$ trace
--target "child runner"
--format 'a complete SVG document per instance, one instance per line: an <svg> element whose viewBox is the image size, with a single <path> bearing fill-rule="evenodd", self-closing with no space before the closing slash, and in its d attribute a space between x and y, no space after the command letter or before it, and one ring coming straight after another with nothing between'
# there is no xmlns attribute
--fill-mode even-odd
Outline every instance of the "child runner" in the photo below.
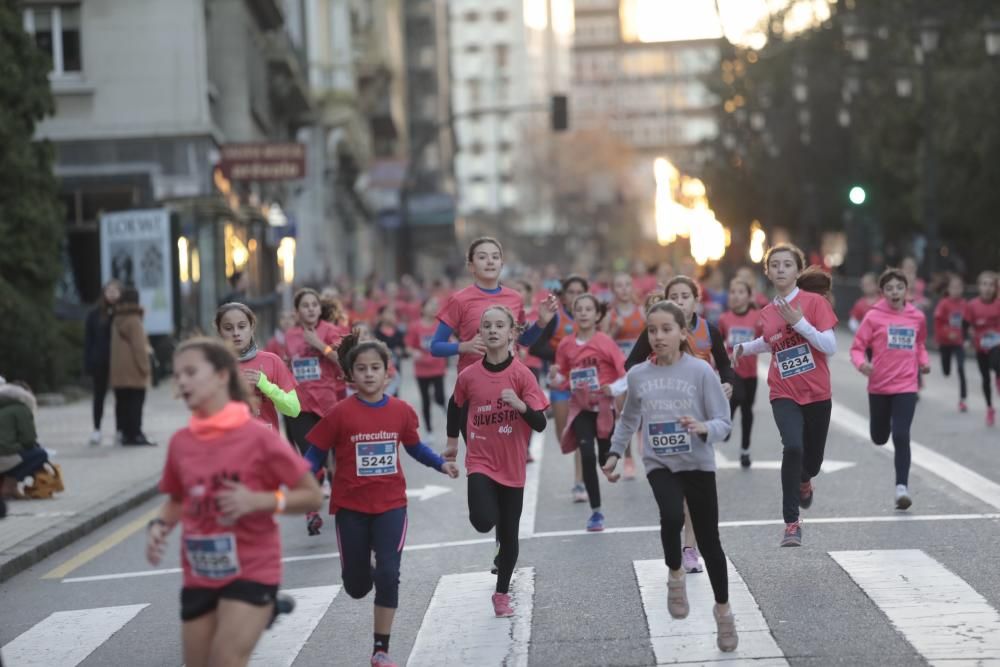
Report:
<svg viewBox="0 0 1000 667"><path fill-rule="evenodd" d="M736 345L749 342L761 335L761 328L751 285L738 277L730 282L728 302L730 309L720 316L719 329L726 342L727 349L731 352ZM735 384L730 400L731 416L735 416L738 407L741 413L741 448L740 463L743 468L751 467L750 449L753 420L753 406L755 399L758 381L757 360L755 355L745 355L734 368Z"/></svg>
<svg viewBox="0 0 1000 667"><path fill-rule="evenodd" d="M391 352L393 364L397 371L386 391L393 396L398 396L399 389L401 382L400 364L402 355L405 350L405 331L398 323L398 313L393 305L386 305L379 308L375 325L373 329L374 338L384 343Z"/></svg>
<svg viewBox="0 0 1000 667"><path fill-rule="evenodd" d="M169 496L148 527L146 557L154 567L161 561L167 537L178 521L182 523L183 587L181 593L182 638L185 664L191 667L215 665L246 665L260 636L279 611L291 611L291 599L277 594L282 574L280 532L274 514L315 512L322 504L322 494L305 461L276 432L251 417L249 392L241 376L235 356L221 341L198 337L182 343L174 356L174 377L179 393L192 413L188 427L177 432L171 439L159 489Z"/></svg>
<svg viewBox="0 0 1000 667"><path fill-rule="evenodd" d="M892 434L896 473L895 501L897 509L906 510L913 504L907 487L910 464L910 430L917 402L918 374L930 372L928 353L926 349L926 319L923 313L907 301L907 277L900 269L889 268L882 273L877 282L884 297L867 313L857 331L850 351L851 361L868 380L871 438L876 445L884 445ZM866 350L871 350L871 362L866 357Z"/></svg>
<svg viewBox="0 0 1000 667"><path fill-rule="evenodd" d="M313 445L305 454L313 469L318 472L332 450L336 462L329 512L334 515L344 590L353 598L362 599L375 587L372 666L395 667L388 655L391 627L397 606L401 556L407 529L406 482L398 456L400 445L414 459L453 478L457 477L458 471L454 463L446 462L419 439L417 414L408 404L385 393L390 355L384 344L377 341L358 342L354 333L343 338L338 351L345 374L357 389L355 394L334 406L306 436Z"/></svg>
<svg viewBox="0 0 1000 667"><path fill-rule="evenodd" d="M460 430L466 437L466 467L468 475L468 501L470 522L478 532L487 533L495 528L498 548L494 563L497 570L497 583L492 599L495 616L502 617L513 616L509 588L519 551L518 536L526 476L526 460L531 431L543 432L546 425L545 412L548 402L535 377L509 350L516 336L516 323L512 312L504 306L492 306L482 314L479 335L487 348L483 360L466 368L457 379L454 396L456 408L449 411L447 445L443 457L453 460L457 453L457 441Z"/></svg>
<svg viewBox="0 0 1000 667"><path fill-rule="evenodd" d="M290 371L279 357L266 351L258 350L255 339L256 316L250 308L240 303L227 303L219 307L216 314L215 323L218 334L226 341L237 356L241 373L255 393L258 407L254 411L254 416L276 431L280 431L278 420L278 412L290 418L296 418L300 412L300 406L296 391L296 383Z"/></svg>
<svg viewBox="0 0 1000 667"><path fill-rule="evenodd" d="M862 295L851 308L849 316L849 327L852 332L856 332L865 315L881 298L878 282L878 277L873 273L864 273L861 279L861 285Z"/></svg>
<svg viewBox="0 0 1000 667"><path fill-rule="evenodd" d="M639 337L645 329L645 321L644 310L637 302L632 277L626 273L619 273L614 276L612 285L613 289L614 299L611 305L607 331L622 351L624 356L628 356ZM635 479L635 468L631 444L625 450L624 475L626 479Z"/></svg>
<svg viewBox="0 0 1000 667"><path fill-rule="evenodd" d="M717 646L728 653L738 647L734 615L729 604L727 562L719 537L719 516L713 443L721 441L731 430L729 407L719 381L710 365L691 354L686 328L686 314L672 302L659 301L647 313L647 329L654 357L631 368L627 376L627 396L622 416L614 433L612 449L603 469L611 483L618 479L615 467L631 437L642 425L645 442L643 460L649 482L660 512L661 540L668 569L668 609L673 618L685 618L689 613L680 537L685 519L684 505L686 501L695 534L704 554L706 566L716 602L713 612L717 625Z"/></svg>
<svg viewBox="0 0 1000 667"><path fill-rule="evenodd" d="M582 475L592 513L586 524L586 531L597 532L604 530L604 522L597 468L604 465L611 444L610 439L614 426L615 416L610 386L625 375L624 356L612 339L596 328L605 314L605 306L594 295L588 293L577 296L572 308L577 334L563 338L556 352L556 364L550 371L550 380L555 384L570 391L568 426L559 435L563 453L579 450L582 466Z"/></svg>
<svg viewBox="0 0 1000 667"><path fill-rule="evenodd" d="M998 299L998 275L990 270L980 273L977 282L979 296L969 301L966 310L966 317L970 327L970 333L976 353L977 362L982 381L982 390L987 405L986 424L992 427L995 423L995 410L992 404L991 369L996 376L997 388L1000 393L1000 299Z"/></svg>
<svg viewBox="0 0 1000 667"><path fill-rule="evenodd" d="M783 517L786 524L780 546L801 546L802 536L799 508L810 508L815 494L811 479L820 473L832 409L830 373L826 358L836 352L836 339L833 331L837 318L827 297L832 287L832 278L817 267L806 268L803 252L792 244L779 244L770 248L765 255L765 272L778 294L762 311L760 317L763 335L750 342L737 345L734 350L734 364L745 354L773 353L768 375L772 411L783 445L781 476Z"/></svg>
<svg viewBox="0 0 1000 667"><path fill-rule="evenodd" d="M431 393L433 390L433 399L444 411L444 379L447 369L447 359L433 356L430 350L434 332L437 326L435 316L438 309L438 303L436 297L429 297L422 304L420 318L411 322L406 332L406 345L408 352L414 361L414 372L420 392L424 427L428 433L432 433L431 406Z"/></svg>
<svg viewBox="0 0 1000 667"><path fill-rule="evenodd" d="M536 305L534 295L534 288L531 282L524 280L519 280L516 285L522 297L524 313L527 319L537 318ZM517 345L519 359L540 381L544 365L543 360L537 356L531 354L528 346ZM538 344L541 339L535 343Z"/></svg>
<svg viewBox="0 0 1000 667"><path fill-rule="evenodd" d="M296 325L296 317L294 312L290 310L284 310L280 315L278 327L275 331L273 336L268 342L265 347L266 351L279 357L286 365L289 363L286 345L286 332Z"/></svg>
<svg viewBox="0 0 1000 667"><path fill-rule="evenodd" d="M965 337L966 302L963 297L964 282L960 276L951 273L947 283L945 296L937 303L934 313L934 332L940 355L944 377L950 376L952 358L954 357L959 381L960 397L958 408L960 412L966 412L967 385L964 367L965 355L964 341Z"/></svg>

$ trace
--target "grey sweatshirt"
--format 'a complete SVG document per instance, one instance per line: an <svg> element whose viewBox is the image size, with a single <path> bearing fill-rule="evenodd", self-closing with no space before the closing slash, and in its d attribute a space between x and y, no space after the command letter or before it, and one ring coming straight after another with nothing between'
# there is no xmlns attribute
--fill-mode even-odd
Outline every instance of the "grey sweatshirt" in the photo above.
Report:
<svg viewBox="0 0 1000 667"><path fill-rule="evenodd" d="M659 366L649 360L635 366L627 373L627 398L612 437L611 454L621 457L635 432L642 427L644 465L647 472L659 468L666 468L674 472L695 470L716 471L713 443L723 440L731 431L730 406L723 392L719 378L707 362L685 353L671 366ZM707 425L708 436L687 433L676 420L687 415Z"/></svg>

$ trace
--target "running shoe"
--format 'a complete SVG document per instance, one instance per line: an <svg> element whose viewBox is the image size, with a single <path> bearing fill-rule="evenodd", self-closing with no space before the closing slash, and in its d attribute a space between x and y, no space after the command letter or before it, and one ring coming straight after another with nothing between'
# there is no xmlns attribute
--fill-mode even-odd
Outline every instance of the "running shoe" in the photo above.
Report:
<svg viewBox="0 0 1000 667"><path fill-rule="evenodd" d="M276 597L272 614L271 619L268 624L268 629L272 626L279 615L289 614L295 609L295 600L290 596L285 594L279 593Z"/></svg>
<svg viewBox="0 0 1000 667"><path fill-rule="evenodd" d="M497 593L492 594L492 600L495 616L498 618L510 617L514 615L514 611L511 605L511 599L509 594Z"/></svg>
<svg viewBox="0 0 1000 667"><path fill-rule="evenodd" d="M623 475L624 479L629 480L634 480L636 476L636 467L633 458L626 458L624 464L623 471Z"/></svg>
<svg viewBox="0 0 1000 667"><path fill-rule="evenodd" d="M100 446L102 438L100 430L95 430L88 441L89 446Z"/></svg>
<svg viewBox="0 0 1000 667"><path fill-rule="evenodd" d="M967 405L964 400L960 401L958 405L958 409L960 413L965 413L969 410L968 409Z"/></svg>
<svg viewBox="0 0 1000 667"><path fill-rule="evenodd" d="M383 651L377 651L372 655L371 662L372 667L397 667L396 663Z"/></svg>
<svg viewBox="0 0 1000 667"><path fill-rule="evenodd" d="M667 586L668 610L672 618L678 619L682 619L687 617L689 613L689 606L686 591L686 577L674 578L668 574Z"/></svg>
<svg viewBox="0 0 1000 667"><path fill-rule="evenodd" d="M800 495L799 506L804 509L810 508L813 501L814 493L813 485L812 485L811 481L812 480L800 483Z"/></svg>
<svg viewBox="0 0 1000 667"><path fill-rule="evenodd" d="M307 532L309 536L315 536L320 534L320 530L323 525L323 520L321 515L317 512L311 512L306 515Z"/></svg>
<svg viewBox="0 0 1000 667"><path fill-rule="evenodd" d="M574 503L582 503L588 501L588 496L585 487L581 484L575 484L572 489L572 497Z"/></svg>
<svg viewBox="0 0 1000 667"><path fill-rule="evenodd" d="M586 530L589 532L600 532L604 530L604 515L600 512L593 512L586 525Z"/></svg>
<svg viewBox="0 0 1000 667"><path fill-rule="evenodd" d="M724 615L720 615L718 605L713 608L713 615L716 621L717 627L717 645L720 650L724 652L733 652L738 646L738 635L736 630L734 613L733 615L732 611Z"/></svg>
<svg viewBox="0 0 1000 667"><path fill-rule="evenodd" d="M909 495L907 486L900 484L896 486L895 499L895 507L899 510L906 510L913 504L910 495Z"/></svg>
<svg viewBox="0 0 1000 667"><path fill-rule="evenodd" d="M798 547L802 545L802 534L800 521L794 521L796 522L786 524L783 537L780 546L783 547Z"/></svg>
<svg viewBox="0 0 1000 667"><path fill-rule="evenodd" d="M682 551L682 566L686 573L698 573L703 571L703 568L700 562L700 554L696 547L684 547Z"/></svg>
<svg viewBox="0 0 1000 667"><path fill-rule="evenodd" d="M987 409L986 420L986 425L991 427L995 425L995 409L991 407Z"/></svg>
<svg viewBox="0 0 1000 667"><path fill-rule="evenodd" d="M741 468L748 469L751 467L751 460L750 456L748 452L745 452L741 454L740 461Z"/></svg>

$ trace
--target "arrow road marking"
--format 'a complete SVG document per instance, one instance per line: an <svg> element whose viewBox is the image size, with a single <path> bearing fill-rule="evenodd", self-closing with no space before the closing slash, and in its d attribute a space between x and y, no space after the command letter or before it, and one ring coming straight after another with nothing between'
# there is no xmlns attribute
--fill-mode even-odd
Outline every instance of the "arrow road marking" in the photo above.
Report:
<svg viewBox="0 0 1000 667"><path fill-rule="evenodd" d="M422 502L435 497L451 492L451 488L431 484L419 489L406 489L406 496L409 498L414 498L418 499Z"/></svg>
<svg viewBox="0 0 1000 667"><path fill-rule="evenodd" d="M831 473L846 469L855 466L856 462L826 459L824 459L821 469L823 473ZM764 461L752 460L752 469L776 470L780 471L782 463L780 460L766 460ZM738 469L742 467L738 461L732 461L727 458L720 452L716 450L716 461L718 469Z"/></svg>

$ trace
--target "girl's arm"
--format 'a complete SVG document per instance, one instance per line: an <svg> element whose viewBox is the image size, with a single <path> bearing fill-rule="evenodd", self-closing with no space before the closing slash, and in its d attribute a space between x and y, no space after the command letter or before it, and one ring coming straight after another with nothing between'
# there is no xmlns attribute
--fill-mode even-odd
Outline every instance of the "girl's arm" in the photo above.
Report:
<svg viewBox="0 0 1000 667"><path fill-rule="evenodd" d="M435 452L428 446L421 442L410 444L403 443L407 454L422 464L426 466L454 477L450 472L449 467L453 467L455 463L449 463L441 456Z"/></svg>
<svg viewBox="0 0 1000 667"><path fill-rule="evenodd" d="M323 501L323 494L313 474L307 472L301 476L297 484L286 491L252 491L240 482L232 480L223 480L224 489L216 494L219 509L223 517L230 520L236 520L245 515L253 513L270 513L303 514L319 510Z"/></svg>
<svg viewBox="0 0 1000 667"><path fill-rule="evenodd" d="M818 330L803 316L793 327L795 331L805 338L813 347L828 356L833 356L836 352L836 339L834 331L830 329L823 331Z"/></svg>
<svg viewBox="0 0 1000 667"><path fill-rule="evenodd" d="M731 410L729 401L726 397L720 384L710 370L706 369L702 382L702 393L704 410L707 417L704 423L708 431L704 435L704 440L708 443L722 442L726 436L730 434L732 425L731 420Z"/></svg>
<svg viewBox="0 0 1000 667"><path fill-rule="evenodd" d="M627 370L640 363L646 360L652 352L652 349L648 339L648 332L643 330L632 349L625 363L625 369Z"/></svg>
<svg viewBox="0 0 1000 667"><path fill-rule="evenodd" d="M182 501L173 497L169 497L161 507L157 517L150 521L147 530L147 537L146 556L149 563L154 566L160 564L166 545L166 538L180 519L182 514Z"/></svg>
<svg viewBox="0 0 1000 667"><path fill-rule="evenodd" d="M279 386L269 381L264 373L261 372L257 383L257 387L275 406L279 413L291 417L297 417L301 411L300 403L295 388L288 391L282 390Z"/></svg>
<svg viewBox="0 0 1000 667"><path fill-rule="evenodd" d="M641 409L641 401L633 387L629 387L619 420L616 424L612 437L612 442L609 454L609 458L613 456L620 459L638 428L642 418ZM633 383L627 379L629 386Z"/></svg>
<svg viewBox="0 0 1000 667"><path fill-rule="evenodd" d="M449 340L454 334L453 329L443 322L439 322L431 343L430 349L432 356L439 357L444 357L459 355L459 343Z"/></svg>
<svg viewBox="0 0 1000 667"><path fill-rule="evenodd" d="M732 367L729 355L725 347L725 340L719 329L711 323L707 323L711 342L711 353L721 382L733 385L735 381L735 373Z"/></svg>
<svg viewBox="0 0 1000 667"><path fill-rule="evenodd" d="M921 318L917 334L918 362L922 372L930 372L929 363L930 365L929 355L926 348L927 328L925 319Z"/></svg>
<svg viewBox="0 0 1000 667"><path fill-rule="evenodd" d="M872 337L872 328L867 318L865 318L855 334L850 350L850 358L853 365L859 369L866 363L865 352L870 346Z"/></svg>

